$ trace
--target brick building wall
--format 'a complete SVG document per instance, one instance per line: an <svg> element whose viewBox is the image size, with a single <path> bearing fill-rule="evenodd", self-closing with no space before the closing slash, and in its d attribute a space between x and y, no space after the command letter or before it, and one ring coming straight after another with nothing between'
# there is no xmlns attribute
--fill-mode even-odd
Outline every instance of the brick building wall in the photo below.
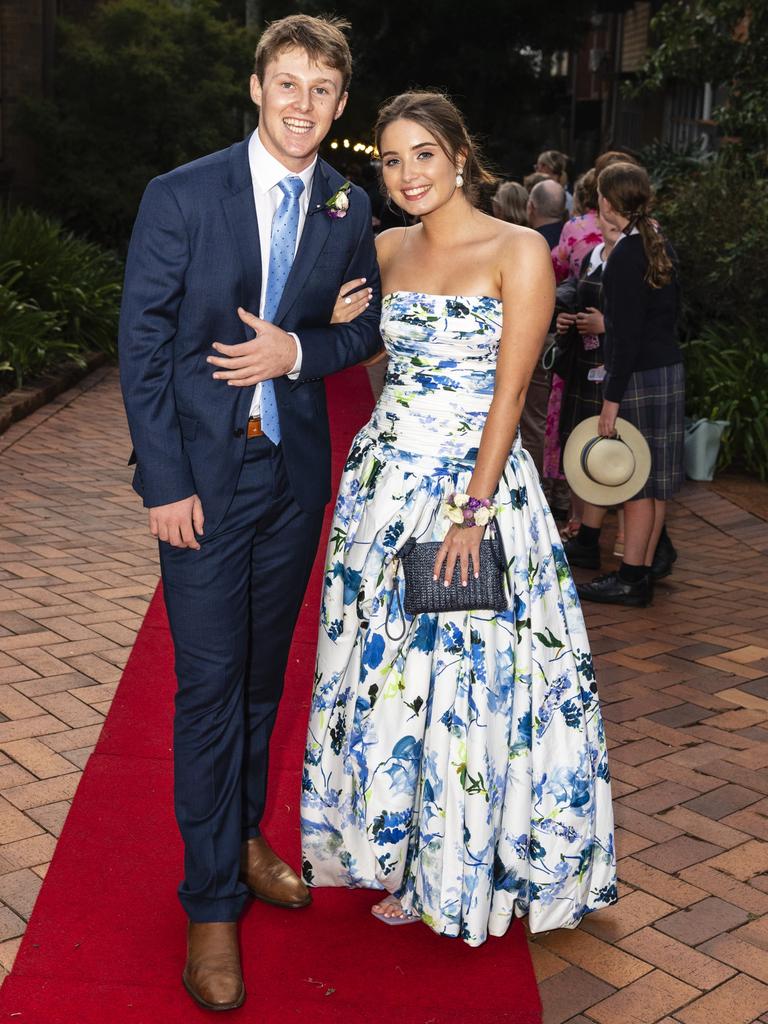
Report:
<svg viewBox="0 0 768 1024"><path fill-rule="evenodd" d="M649 32L651 13L651 3L646 1L635 3L631 9L624 14L622 28L621 59L621 70L624 74L638 71L644 63L649 44Z"/></svg>

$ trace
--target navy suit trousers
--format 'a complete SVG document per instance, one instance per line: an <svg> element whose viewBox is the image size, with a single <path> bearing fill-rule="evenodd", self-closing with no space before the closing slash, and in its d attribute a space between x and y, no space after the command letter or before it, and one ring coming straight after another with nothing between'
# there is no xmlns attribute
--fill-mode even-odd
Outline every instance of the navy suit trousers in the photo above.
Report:
<svg viewBox="0 0 768 1024"><path fill-rule="evenodd" d="M179 889L181 902L192 921L236 921L244 906L248 892L238 876L242 840L258 835L266 797L269 743L282 690L291 638L316 551L323 519L322 509L302 511L291 494L281 452L265 436L249 440L235 495L224 517L211 536L202 536L200 551L159 544L165 598L175 647L178 687L175 702L174 735L175 811L185 846L184 879Z"/></svg>

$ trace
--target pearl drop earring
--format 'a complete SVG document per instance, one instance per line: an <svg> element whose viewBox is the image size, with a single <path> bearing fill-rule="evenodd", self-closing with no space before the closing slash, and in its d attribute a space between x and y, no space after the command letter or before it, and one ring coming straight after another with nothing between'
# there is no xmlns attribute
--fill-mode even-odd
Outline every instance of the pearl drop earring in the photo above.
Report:
<svg viewBox="0 0 768 1024"><path fill-rule="evenodd" d="M463 168L459 169L457 174L455 182L457 188L461 188L464 183L463 175L462 174Z"/></svg>

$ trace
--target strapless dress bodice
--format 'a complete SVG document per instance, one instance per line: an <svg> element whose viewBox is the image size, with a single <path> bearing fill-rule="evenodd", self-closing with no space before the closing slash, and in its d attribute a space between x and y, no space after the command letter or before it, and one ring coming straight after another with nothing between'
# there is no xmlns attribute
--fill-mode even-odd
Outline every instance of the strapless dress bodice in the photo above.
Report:
<svg viewBox="0 0 768 1024"><path fill-rule="evenodd" d="M454 462L474 462L494 390L496 363L502 328L502 304L500 299L486 296L448 296L406 291L385 294L382 305L381 333L390 359L384 387L369 426L389 452L404 456L429 456Z"/></svg>

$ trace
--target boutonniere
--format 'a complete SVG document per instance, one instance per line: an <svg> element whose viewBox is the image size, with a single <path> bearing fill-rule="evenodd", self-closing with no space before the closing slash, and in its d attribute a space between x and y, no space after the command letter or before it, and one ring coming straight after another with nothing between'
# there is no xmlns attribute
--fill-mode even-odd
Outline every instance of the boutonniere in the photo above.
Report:
<svg viewBox="0 0 768 1024"><path fill-rule="evenodd" d="M348 180L325 202L325 209L328 216L334 219L340 219L346 216L350 205L349 192L351 185Z"/></svg>

